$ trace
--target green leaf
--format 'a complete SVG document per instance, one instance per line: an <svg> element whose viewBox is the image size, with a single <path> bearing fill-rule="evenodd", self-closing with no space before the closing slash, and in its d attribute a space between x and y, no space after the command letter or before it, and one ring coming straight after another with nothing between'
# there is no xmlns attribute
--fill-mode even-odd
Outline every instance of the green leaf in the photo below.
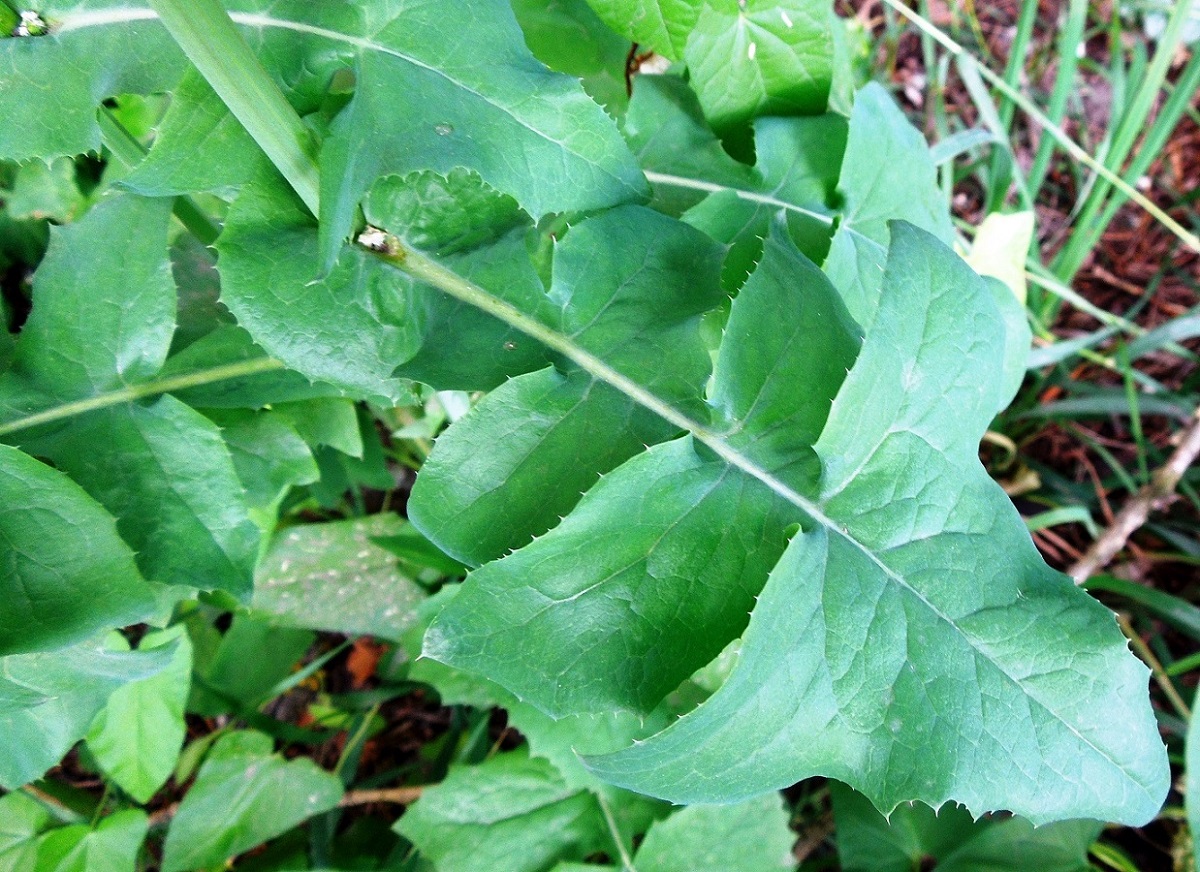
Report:
<svg viewBox="0 0 1200 872"><path fill-rule="evenodd" d="M623 129L625 137L652 185L655 206L668 214L679 215L714 191L724 188L735 190L753 190L758 180L752 168L733 159L725 150L705 120L696 95L680 77L671 75L637 77Z"/></svg>
<svg viewBox="0 0 1200 872"><path fill-rule="evenodd" d="M1110 612L1041 563L1012 505L978 463L975 446L994 413L1002 383L984 361L1001 359L1003 337L988 288L956 256L920 230L896 222L877 320L815 446L824 468L819 494L808 506L804 532L794 537L763 591L744 638L739 662L728 682L696 712L639 746L593 761L598 773L622 785L678 800L697 801L755 793L817 774L834 776L860 789L887 811L903 800L964 803L973 812L1006 807L1037 822L1080 816L1144 823L1156 814L1167 787L1167 768L1150 711L1121 702L1145 694L1146 670L1130 654ZM780 749L778 754L746 757L734 751L748 743Z"/></svg>
<svg viewBox="0 0 1200 872"><path fill-rule="evenodd" d="M242 490L228 452L212 422L166 395L152 402L104 407L72 417L65 422L17 432L15 437L28 452L50 459L116 517L118 530L136 553L138 566L149 580L201 588L248 592L258 533L247 517ZM11 419L60 404L82 401L154 378L167 356L174 327L175 295L165 243L170 203L120 195L100 203L81 222L53 230L50 248L34 279L34 308L19 338L12 368L0 378L0 416Z"/></svg>
<svg viewBox="0 0 1200 872"><path fill-rule="evenodd" d="M589 0L590 5L607 25L630 40L651 49L671 60L680 60L689 35L703 6L701 0Z"/></svg>
<svg viewBox="0 0 1200 872"><path fill-rule="evenodd" d="M1091 869L1087 852L1103 828L1099 822L1085 820L1060 822L1036 828L1020 818L974 820L967 810L950 804L936 811L923 804L901 804L886 820L865 797L836 782L831 785L836 825L836 837L841 863L846 872L906 872L935 863L939 872L990 872L997 869L1036 869L1043 872L1086 872Z"/></svg>
<svg viewBox="0 0 1200 872"><path fill-rule="evenodd" d="M483 400L437 444L414 488L407 512L449 554L468 564L478 564L522 545L552 526L601 475L645 447L674 435L675 429L587 374L549 368L512 379ZM576 225L554 251L554 281L547 298L557 327L588 349L609 359L615 368L657 390L667 401L695 408L711 362L696 330L699 315L721 299L716 279L721 249L690 228L641 207L623 207ZM611 422L620 422L601 439L590 438Z"/></svg>
<svg viewBox="0 0 1200 872"><path fill-rule="evenodd" d="M90 643L49 653L23 654L0 658L0 732L6 739L0 746L0 786L13 789L34 780L59 761L75 742L85 735L91 722L113 692L125 684L157 674L168 666L174 654L173 646L145 652L118 652Z"/></svg>
<svg viewBox="0 0 1200 872"><path fill-rule="evenodd" d="M552 212L601 208L644 196L646 184L612 122L571 77L549 71L530 55L509 5L501 0L463 0L408 6L398 18L372 21L347 40L357 49L355 96L335 121L322 151L321 258L328 265L351 227L357 202L380 175L426 169L444 173L461 166L476 172L490 185L514 197L535 219ZM503 149L490 145L503 140Z"/></svg>
<svg viewBox="0 0 1200 872"><path fill-rule="evenodd" d="M513 11L524 33L526 42L535 57L553 70L579 78L584 89L590 97L614 115L620 115L627 103L625 67L630 44L607 26L585 0L558 0L548 3L537 0L512 0Z"/></svg>
<svg viewBox="0 0 1200 872"><path fill-rule="evenodd" d="M218 864L288 830L312 816L335 807L342 797L342 786L337 777L316 767L309 758L287 761L272 752L271 738L255 731L239 731L225 735L214 745L172 822L165 841L162 867L165 872L177 872Z"/></svg>
<svg viewBox="0 0 1200 872"><path fill-rule="evenodd" d="M223 300L253 338L264 350L310 378L385 404L401 390L394 373L396 365L416 353L416 327L410 316L409 281L395 270L388 270L364 252L347 252L328 276L314 283L319 268L315 227L301 204L279 179L249 185L233 205L218 244ZM334 310L338 318L327 317Z"/></svg>
<svg viewBox="0 0 1200 872"><path fill-rule="evenodd" d="M267 700L277 684L292 673L293 668L313 643L316 635L305 630L278 626L270 615L247 611L237 613L210 659L200 655L201 645L197 642L196 683L189 706L190 711L212 716L229 712L232 707L255 708Z"/></svg>
<svg viewBox="0 0 1200 872"><path fill-rule="evenodd" d="M944 195L937 184L936 171L924 140L881 86L872 82L857 92L849 121L849 132L837 189L842 201L842 213L823 267L843 295L852 316L865 328L871 328L879 304L880 282L889 243L889 221L902 220L928 231L949 246L954 240Z"/></svg>
<svg viewBox="0 0 1200 872"><path fill-rule="evenodd" d="M113 517L65 475L9 446L0 445L0 556L0 599L6 604L0 615L0 655L56 647L80 641L107 627L134 622L150 612L154 604L154 593L139 574L131 548L119 537Z"/></svg>
<svg viewBox="0 0 1200 872"><path fill-rule="evenodd" d="M817 0L706 0L687 42L684 55L694 88L707 118L717 130L725 130L759 115L819 114L825 110L832 76L832 43L829 7Z"/></svg>
<svg viewBox="0 0 1200 872"><path fill-rule="evenodd" d="M505 558L481 567L435 621L426 638L426 655L487 676L556 717L575 711L627 710L644 713L740 633L762 583L787 544L782 530L802 518L785 498L722 461L700 454L688 439L654 446L605 476L553 532ZM713 407L731 426L730 444L760 455L782 476L811 486L819 468L810 444L819 434L828 406L857 350L858 340L831 285L777 234L769 241L762 266L744 287L731 315L717 369ZM536 658L527 657L529 639L544 645ZM797 444L770 448L792 434ZM799 378L810 387L803 395L794 390ZM712 530L738 531L729 536L712 536ZM514 657L515 645L527 656Z"/></svg>
<svg viewBox="0 0 1200 872"><path fill-rule="evenodd" d="M127 809L115 813L103 819L94 828L82 823L55 830L43 838L39 846L37 862L40 872L136 872L139 851L147 833L148 819L144 811Z"/></svg>
<svg viewBox="0 0 1200 872"><path fill-rule="evenodd" d="M426 597L422 588L399 572L395 556L372 541L375 536L397 535L407 526L398 516L383 514L359 519L291 527L279 533L259 568L253 604L256 609L273 614L276 621L284 625L392 639L398 638L416 619L416 606Z"/></svg>
<svg viewBox="0 0 1200 872"><path fill-rule="evenodd" d="M268 532L275 527L277 505L292 485L312 484L319 479L319 470L309 447L286 416L274 411L222 410L209 410L206 415L221 428L222 437L228 447L239 478L245 487L247 504L262 513L265 528Z"/></svg>
<svg viewBox="0 0 1200 872"><path fill-rule="evenodd" d="M1110 612L1042 563L1011 503L978 463L977 443L1010 389L1001 367L1008 342L992 290L956 255L924 231L895 222L878 313L856 360L857 337L832 288L776 233L758 270L734 302L711 397L730 422L714 432L694 424L690 436L635 456L596 485L562 524L532 544L477 571L435 621L425 640L428 656L485 675L552 715L623 708L644 712L741 632L745 614L754 608L736 667L726 684L698 709L655 737L590 763L601 776L619 785L679 802L731 801L818 775L836 776L862 789L883 809L914 798L938 805L953 798L977 812L1005 807L1041 822L1075 815L1142 823L1155 815L1169 784L1165 757L1146 699L1146 670L1130 654Z"/></svg>
<svg viewBox="0 0 1200 872"><path fill-rule="evenodd" d="M221 588L241 597L250 592L259 533L248 518L244 490L238 478L228 449L213 422L168 395L148 405L117 406L79 417L59 433L23 443L28 450L49 457L115 515L122 537L136 549L138 565L149 580L203 589Z"/></svg>
<svg viewBox="0 0 1200 872"><path fill-rule="evenodd" d="M148 379L157 374L166 357L174 324L176 297L167 254L166 235L171 203L126 196L107 199L76 224L51 229L51 246L35 276L34 309L23 328L10 377L22 377L51 399L75 399Z"/></svg>
<svg viewBox="0 0 1200 872"><path fill-rule="evenodd" d="M170 664L158 674L119 687L110 697L105 707L92 723L86 738L89 751L106 774L139 803L146 804L172 773L185 737L184 711L190 687L192 663L192 645L179 626L170 630L150 634L143 638L138 650L144 651L175 643Z"/></svg>
<svg viewBox="0 0 1200 872"><path fill-rule="evenodd" d="M95 108L106 98L128 93L145 94L169 90L183 74L187 61L163 29L147 20L156 17L146 4L137 0L46 0L37 5L37 11L50 26L49 35L0 40L0 116L6 120L0 133L0 157L21 160L34 157L68 156L100 151L101 139Z"/></svg>
<svg viewBox="0 0 1200 872"><path fill-rule="evenodd" d="M655 823L647 833L634 858L637 872L776 872L796 868L790 851L795 838L788 826L790 816L779 794L766 794L760 797L730 806L693 806L680 810L665 820Z"/></svg>
<svg viewBox="0 0 1200 872"><path fill-rule="evenodd" d="M17 219L52 219L60 223L69 222L82 208L84 199L78 187L74 160L65 157L48 161L34 160L22 165L17 169L10 190L5 193L4 206L10 217Z"/></svg>
<svg viewBox="0 0 1200 872"><path fill-rule="evenodd" d="M808 257L819 262L827 253L833 220L834 192L847 133L845 119L830 114L806 118L758 118L753 125L757 163L752 168L731 159L705 121L693 92L676 76L640 77L626 120L625 134L653 186L656 205L733 247L723 268L723 283L728 291L736 291L761 256L762 244L774 215L785 215L790 235Z"/></svg>
<svg viewBox="0 0 1200 872"><path fill-rule="evenodd" d="M179 85L172 91L170 105L158 128L153 147L147 156L130 175L121 180L121 187L146 196L164 196L225 189L244 185L262 172L266 158L253 140L195 68L189 68ZM272 63L278 68L279 54L272 54Z"/></svg>
<svg viewBox="0 0 1200 872"><path fill-rule="evenodd" d="M22 792L14 792L0 797L0 872L38 872L36 861L39 838L42 832L50 827L52 820L44 805Z"/></svg>
<svg viewBox="0 0 1200 872"><path fill-rule="evenodd" d="M1026 302L1027 290L1025 276L1025 261L1035 232L1035 217L1032 210L1008 214L991 213L979 224L967 261L982 275L990 275L1004 283L1022 305Z"/></svg>
<svg viewBox="0 0 1200 872"><path fill-rule="evenodd" d="M581 859L597 851L613 848L598 799L594 794L568 786L549 763L516 751L497 755L477 766L454 766L441 784L425 789L419 801L409 808L394 829L414 844L442 872L488 872L499 868L516 872L539 872L552 866L558 859Z"/></svg>

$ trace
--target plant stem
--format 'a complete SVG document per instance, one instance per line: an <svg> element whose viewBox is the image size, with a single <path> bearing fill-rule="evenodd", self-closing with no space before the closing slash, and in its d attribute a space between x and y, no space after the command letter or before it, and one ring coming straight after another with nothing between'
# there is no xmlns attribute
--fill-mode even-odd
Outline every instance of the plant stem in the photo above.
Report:
<svg viewBox="0 0 1200 872"><path fill-rule="evenodd" d="M97 118L106 145L114 156L127 167L134 168L145 156L146 150L120 122L108 107L101 107ZM195 202L191 196L176 196L173 205L173 214L204 246L213 246L221 229Z"/></svg>
<svg viewBox="0 0 1200 872"><path fill-rule="evenodd" d="M375 803L387 803L401 805L409 805L418 800L426 787L420 785L378 789L366 789L347 791L338 805L342 807L347 807Z"/></svg>
<svg viewBox="0 0 1200 872"><path fill-rule="evenodd" d="M619 858L621 862L622 872L638 872L625 846L624 841L610 806L603 792L597 792L595 795Z"/></svg>
<svg viewBox="0 0 1200 872"><path fill-rule="evenodd" d="M219 0L149 0L150 4L180 47L293 188L314 216L319 215L319 177L315 156L315 146L308 129L253 53Z"/></svg>
<svg viewBox="0 0 1200 872"><path fill-rule="evenodd" d="M197 386L284 369L285 365L280 361L270 358L256 358L130 386L88 398L65 403L46 410L0 424L0 436L21 430L62 420L91 411Z"/></svg>

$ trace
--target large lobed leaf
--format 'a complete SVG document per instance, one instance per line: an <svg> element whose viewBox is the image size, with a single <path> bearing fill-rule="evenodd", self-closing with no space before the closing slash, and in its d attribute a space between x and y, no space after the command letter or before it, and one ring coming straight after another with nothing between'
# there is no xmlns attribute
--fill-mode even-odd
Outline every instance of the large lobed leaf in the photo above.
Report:
<svg viewBox="0 0 1200 872"><path fill-rule="evenodd" d="M9 438L31 454L49 459L97 502L91 513L110 512L122 539L134 550L136 563L144 578L163 583L247 593L259 535L247 517L242 485L215 424L177 400L166 395L153 401L103 407L67 418L64 422L17 430ZM174 327L176 297L166 247L169 202L120 195L104 201L76 224L53 230L50 248L34 279L33 310L17 342L11 367L0 376L0 419L8 422L66 403L84 401L149 380L158 373L167 355ZM98 628L86 591L101 591L74 579L78 595L40 644L68 637L77 639ZM100 610L127 612L147 598L136 581L115 576L104 589L119 596ZM47 539L36 548L50 566L66 566L55 542ZM48 483L53 477L48 471L37 476ZM86 535L76 523L74 537Z"/></svg>
<svg viewBox="0 0 1200 872"><path fill-rule="evenodd" d="M745 628L739 660L728 682L706 703L663 732L626 750L590 760L595 772L620 785L680 802L730 801L818 774L837 776L864 791L885 811L901 800L960 801L976 812L1006 807L1039 822L1071 815L1140 822L1156 813L1168 784L1165 755L1145 703L1146 671L1130 654L1110 612L1041 563L1015 510L979 464L975 449L991 417L1011 396L1005 319L991 288L930 234L896 222L875 314L859 354L858 330L832 286L778 233L768 240L764 260L734 302L709 398L719 424L640 453L603 478L557 528L525 547L476 571L428 631L425 654L491 678L552 715L620 708L643 713Z"/></svg>

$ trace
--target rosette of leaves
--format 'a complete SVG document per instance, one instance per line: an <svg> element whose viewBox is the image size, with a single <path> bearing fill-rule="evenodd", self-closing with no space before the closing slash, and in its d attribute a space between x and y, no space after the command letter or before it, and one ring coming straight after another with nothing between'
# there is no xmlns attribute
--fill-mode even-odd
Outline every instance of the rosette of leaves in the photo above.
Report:
<svg viewBox="0 0 1200 872"><path fill-rule="evenodd" d="M732 801L820 773L845 779L886 810L905 799L1015 810L1037 822L1082 815L1140 824L1155 814L1168 785L1165 756L1146 699L1146 672L1129 653L1110 613L1040 561L1012 505L979 465L976 446L992 416L1013 397L1029 339L1010 293L980 279L949 248L945 211L909 214L929 196L924 184L913 198L871 151L875 133L909 157L915 134L901 123L878 126L881 93L864 90L851 116L835 194L829 159L797 190L772 173L774 148L794 146L786 126L755 125L764 148L754 174L726 166L730 178L689 187L742 201L745 186L768 186L732 238L631 204L647 187L612 123L575 83L535 64L507 7L497 0L409 5L231 3L231 14L321 139L321 223L265 168L246 175L220 245L224 300L260 346L306 376L372 400L396 397L405 371L436 386L496 388L440 439L412 494L411 519L452 556L478 567L428 631L426 655L484 675L550 716L619 711L641 716L737 638L740 654L728 680L694 711L638 745L587 762L611 782L677 801ZM74 152L98 142L90 109L113 92L170 87L183 72L147 7L95 0L46 6L49 38L0 43L0 109L28 123L6 125L0 157ZM508 215L461 252L439 231L425 244L395 203L378 211L397 246L372 253L343 246L362 196L380 174L439 173L454 204L470 198L452 175L467 170L532 216ZM754 70L777 56L752 36L796 28L805 4L709 3L671 39L693 72L706 118L732 129L758 111L820 111L829 82L816 63L806 95L750 94L750 104L726 104L702 83L727 36ZM812 196L838 206L821 271L774 219L779 204ZM440 291L399 275L379 252L404 265L402 242L444 255L438 286L491 312L459 321ZM754 248L718 348L706 344L700 317L719 306L724 244ZM46 82L84 94L62 134L42 140L29 98ZM457 370L437 344L449 335L478 354ZM779 70L808 51L786 33ZM355 82L349 101L326 87L347 71ZM592 216L547 229L546 214L595 212ZM233 129L221 162L250 148ZM199 128L182 131L170 149L205 139ZM212 95L193 81L191 99L211 105Z"/></svg>

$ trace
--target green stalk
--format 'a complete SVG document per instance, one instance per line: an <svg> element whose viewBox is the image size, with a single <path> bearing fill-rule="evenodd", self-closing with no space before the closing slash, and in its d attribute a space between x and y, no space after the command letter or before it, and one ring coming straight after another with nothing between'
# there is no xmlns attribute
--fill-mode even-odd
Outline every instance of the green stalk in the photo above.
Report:
<svg viewBox="0 0 1200 872"><path fill-rule="evenodd" d="M926 19L907 7L899 0L884 0L886 7L894 9L931 35L965 65L975 65L980 75L991 85L1009 98L1048 132L1075 159L1089 168L1139 205L1181 240L1188 248L1200 253L1200 236L1186 229L1139 191L1090 155L1049 118L1026 96L1008 85L1002 78L985 66L979 65L965 49Z"/></svg>
<svg viewBox="0 0 1200 872"><path fill-rule="evenodd" d="M1002 150L994 147L990 156L988 174L989 201L987 211L997 211L1003 207L1013 169L1019 167L1011 150L1011 129L1016 108L1011 99L1001 98L998 107L998 118L1003 134L1001 141L1007 146ZM1020 76L1025 67L1025 57L1031 41L1033 30L1037 20L1038 6L1037 2L1027 2L1022 4L1016 30L1003 76L1008 85L1016 90L1020 85ZM1024 192L1027 197L1031 190L1025 187Z"/></svg>
<svg viewBox="0 0 1200 872"><path fill-rule="evenodd" d="M1131 91L1132 99L1122 115L1104 162L1107 167L1121 167L1144 130L1149 115L1166 79L1190 14L1190 3L1176 3L1144 77L1139 77ZM1105 229L1105 225L1096 220L1096 216L1104 207L1114 186L1120 188L1109 176L1101 176L1090 192L1075 224L1077 232L1073 233L1053 264L1055 272L1068 282L1077 272ZM1129 188L1128 179L1137 179L1127 172L1120 181ZM1142 147L1143 155L1150 150Z"/></svg>
<svg viewBox="0 0 1200 872"><path fill-rule="evenodd" d="M180 390L232 379L284 369L285 365L280 361L269 358L257 358L143 383L100 394L96 396L62 404L46 410L0 424L0 436L21 430L62 420L92 411Z"/></svg>
<svg viewBox="0 0 1200 872"><path fill-rule="evenodd" d="M219 0L148 0L176 42L296 192L314 216L319 215L319 176L315 158L316 148L308 129L253 53Z"/></svg>
<svg viewBox="0 0 1200 872"><path fill-rule="evenodd" d="M1088 12L1088 0L1070 0L1065 24L1057 47L1058 65L1055 81L1046 114L1055 126L1061 126L1069 99L1074 90L1079 48L1083 44ZM1056 141L1053 137L1042 137L1028 175L1029 184L1032 191L1039 191L1045 179L1054 150Z"/></svg>
<svg viewBox="0 0 1200 872"><path fill-rule="evenodd" d="M116 159L129 168L137 166L145 156L146 150L119 121L109 108L102 107L97 118L105 144ZM173 214L204 246L214 245L221 229L195 202L190 196L179 196L174 199Z"/></svg>
<svg viewBox="0 0 1200 872"><path fill-rule="evenodd" d="M1171 88L1168 98L1143 138L1140 146L1122 176L1128 183L1133 184L1146 173L1152 163L1162 151L1178 123L1190 108L1190 102L1200 87L1200 53L1194 53L1178 80L1175 87ZM1085 256L1098 239L1100 234L1111 222L1117 211L1128 200L1119 192L1104 200L1089 198L1076 222L1080 236L1093 237L1087 248L1079 247ZM1067 246L1075 241L1073 235Z"/></svg>

